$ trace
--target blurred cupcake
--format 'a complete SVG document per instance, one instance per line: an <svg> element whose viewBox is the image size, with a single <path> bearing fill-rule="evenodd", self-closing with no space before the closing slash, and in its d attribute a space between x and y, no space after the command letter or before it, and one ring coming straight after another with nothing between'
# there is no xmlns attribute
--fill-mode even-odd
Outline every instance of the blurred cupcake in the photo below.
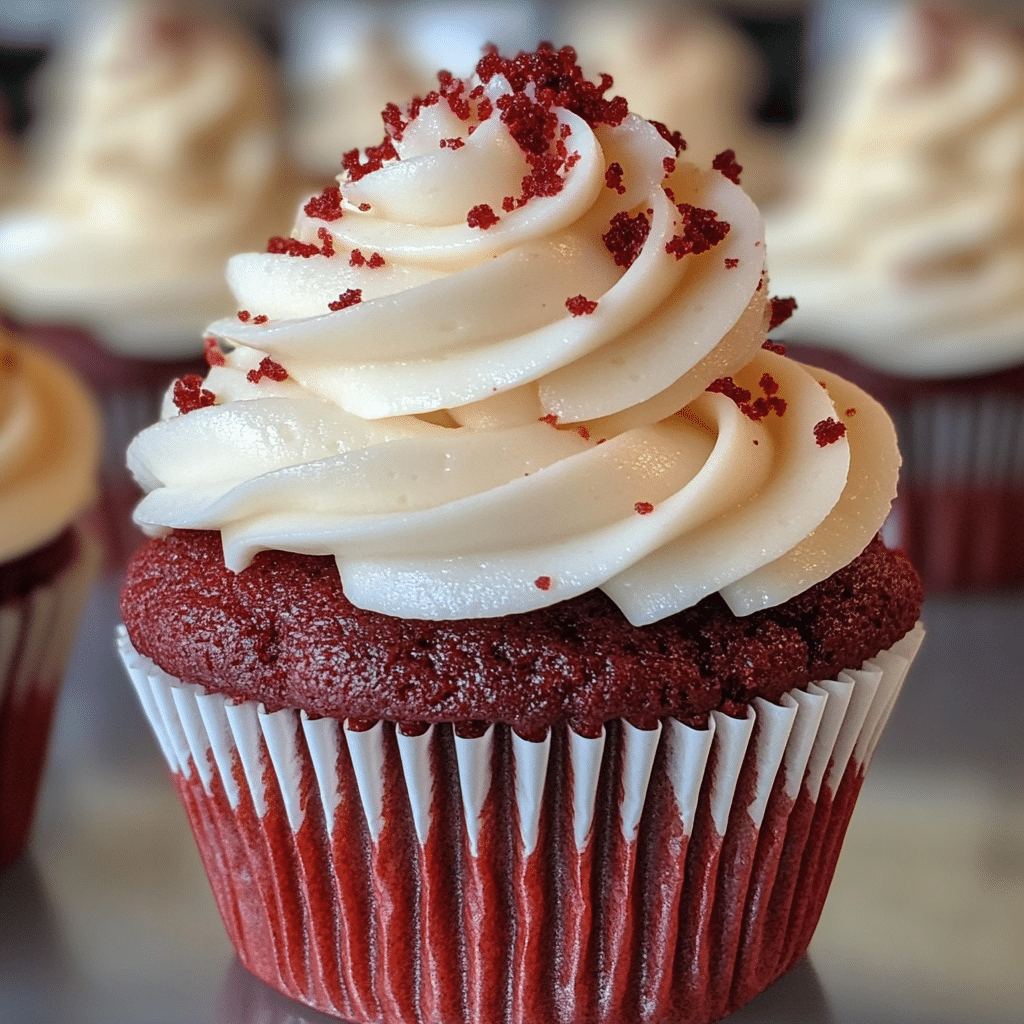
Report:
<svg viewBox="0 0 1024 1024"><path fill-rule="evenodd" d="M770 131L755 124L752 115L765 84L765 73L754 47L734 29L704 13L679 10L679 6L650 0L624 7L599 0L586 0L563 7L558 38L571 40L587 73L608 72L613 78L612 92L628 97L631 109L647 118L658 120L680 131L687 145L686 157L701 165L710 165L717 154L731 148L743 169L743 188L760 204L772 201L779 192L779 141Z"/></svg>
<svg viewBox="0 0 1024 1024"><path fill-rule="evenodd" d="M177 381L164 418L133 441L128 462L147 492L135 517L155 537L131 558L122 598L121 654L175 777L228 932L247 968L291 997L349 1020L579 1024L716 1020L761 991L803 955L817 921L865 768L919 640L920 583L910 563L876 538L894 492L899 459L891 423L877 403L840 378L807 369L764 346L770 314L759 211L730 176L683 160L678 133L645 121L583 77L572 50L542 49L510 60L488 53L468 83L442 72L434 97L388 112L389 135L305 206L290 240L231 259L228 274L242 311L209 328L218 343L208 375Z"/></svg>
<svg viewBox="0 0 1024 1024"><path fill-rule="evenodd" d="M98 414L81 383L56 361L28 345L15 345L10 335L0 327L0 868L18 856L27 841L44 760L52 713L88 583L95 566L95 546L76 522L95 495L100 442Z"/></svg>
<svg viewBox="0 0 1024 1024"><path fill-rule="evenodd" d="M772 288L797 298L798 309L782 335L804 345L796 352L853 378L886 403L897 424L905 460L892 527L896 542L908 550L930 588L943 589L1018 585L1024 581L1024 555L1018 542L1024 519L1024 36L951 10L918 5L887 21L858 65L836 80L842 83L808 147L801 188L792 206L768 222Z"/></svg>
<svg viewBox="0 0 1024 1024"><path fill-rule="evenodd" d="M103 497L115 560L134 544L127 512L138 495L123 471L123 452L132 434L157 417L160 394L175 375L201 364L203 327L233 307L221 279L230 252L261 244L290 225L298 190L282 158L279 116L271 64L229 25L166 4L132 3L100 7L52 71L25 200L0 220L0 302L38 344L68 359L103 399L106 433Z"/></svg>

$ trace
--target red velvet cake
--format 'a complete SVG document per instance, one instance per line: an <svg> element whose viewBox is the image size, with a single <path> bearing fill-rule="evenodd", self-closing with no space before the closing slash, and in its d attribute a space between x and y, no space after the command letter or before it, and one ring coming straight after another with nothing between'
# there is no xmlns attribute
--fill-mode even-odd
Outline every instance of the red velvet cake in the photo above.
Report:
<svg viewBox="0 0 1024 1024"><path fill-rule="evenodd" d="M876 401L839 377L795 363L765 338L786 308L768 297L761 217L741 188L738 156L727 150L705 168L687 162L680 133L630 113L625 100L583 77L570 47L505 58L489 50L467 82L441 71L436 92L384 111L383 143L344 154L339 179L301 207L292 236L228 262L239 313L211 325L208 374L179 380L163 419L132 441L127 463L145 492L134 519L152 538L129 562L118 647L184 803L227 930L246 968L292 998L358 1024L708 1024L752 998L804 954L818 918L865 769L920 641L921 584L909 561L877 539L894 493L899 460L892 424Z"/></svg>

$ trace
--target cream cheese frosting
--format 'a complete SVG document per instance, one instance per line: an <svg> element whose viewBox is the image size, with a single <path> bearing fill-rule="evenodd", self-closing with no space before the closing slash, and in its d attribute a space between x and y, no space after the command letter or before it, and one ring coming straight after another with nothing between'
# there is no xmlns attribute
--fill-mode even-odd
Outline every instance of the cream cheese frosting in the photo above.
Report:
<svg viewBox="0 0 1024 1024"><path fill-rule="evenodd" d="M56 71L54 105L49 111L49 135L41 138L25 201L0 221L0 301L27 322L70 323L90 330L113 349L130 355L172 358L196 351L204 324L234 307L222 275L227 256L287 227L299 189L284 161L272 66L233 27L186 10L158 3L128 3L106 7L90 21L90 31Z"/></svg>
<svg viewBox="0 0 1024 1024"><path fill-rule="evenodd" d="M134 517L151 534L177 528L220 530L227 566L241 571L261 549L335 556L348 598L358 606L410 618L481 617L526 612L601 586L635 625L661 619L718 590L738 615L783 602L851 561L877 532L893 497L899 460L891 425L879 406L852 385L763 348L769 312L761 215L742 189L722 173L684 162L672 133L581 87L572 52L543 50L511 61L485 57L469 85L442 76L440 94L388 114L389 140L302 209L290 239L232 258L227 275L243 311L209 327L211 368L205 380L184 378L169 392L162 421L142 432L129 448L128 465L147 493ZM554 65L562 76L551 93L536 68Z"/></svg>
<svg viewBox="0 0 1024 1024"><path fill-rule="evenodd" d="M100 441L99 415L81 383L52 358L28 346L15 346L0 328L0 531L0 564L29 552L50 540L75 519L94 498Z"/></svg>
<svg viewBox="0 0 1024 1024"><path fill-rule="evenodd" d="M806 157L803 183L792 202L767 222L772 286L798 298L799 308L783 335L841 349L898 376L941 377L983 373L1018 364L1024 359L1024 40L966 15L912 7L885 23L831 102Z"/></svg>

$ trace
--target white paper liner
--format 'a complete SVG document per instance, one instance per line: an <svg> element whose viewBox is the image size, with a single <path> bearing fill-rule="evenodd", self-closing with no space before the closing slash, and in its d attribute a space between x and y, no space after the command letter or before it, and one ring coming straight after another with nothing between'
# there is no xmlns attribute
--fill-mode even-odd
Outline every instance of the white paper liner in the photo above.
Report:
<svg viewBox="0 0 1024 1024"><path fill-rule="evenodd" d="M31 823L36 791L43 765L53 707L74 640L76 626L99 561L98 546L85 531L78 530L79 552L73 563L46 584L37 587L24 596L0 604L0 865L12 860L24 846Z"/></svg>
<svg viewBox="0 0 1024 1024"><path fill-rule="evenodd" d="M852 801L924 631L920 626L857 670L785 695L778 706L756 699L743 720L713 712L707 729L693 729L670 718L653 731L618 722L595 739L551 731L540 744L523 740L506 727L492 726L479 738L461 738L443 724L411 737L385 722L358 731L339 721L233 702L169 676L134 650L122 626L116 640L126 668L185 800L206 808L192 819L203 854L231 936L249 969L294 998L349 1019L553 1022L713 1020L758 992L805 950L831 876ZM210 835L237 827L256 862L291 865L284 878L263 879L267 919L289 910L302 919L299 963L283 925L250 923L232 901L245 901L210 861L237 855L233 840ZM685 877L676 863L677 919L668 920L644 890L658 848L674 837L690 848ZM353 883L330 864L341 836L367 882L324 917L318 903L321 890ZM345 974L338 913L369 929L366 948L354 954L371 962L363 988ZM722 894L698 912L690 875L713 874L720 859L740 866L723 873L725 887L741 885L734 907ZM788 842L813 876L812 895L802 898L794 869L778 870L779 884L754 896L745 889L772 879ZM449 964L427 938L437 926L437 907L462 908L463 939L458 918L443 922L450 941L460 948ZM645 951L665 932L673 942L667 964L653 964ZM551 882L551 857L564 857L569 881ZM587 894L592 870L606 873L592 909ZM781 936L767 927L777 913L786 912L791 927ZM720 942L732 943L727 964L707 953ZM557 967L541 936L554 925ZM546 899L534 899L533 884L554 886ZM401 847L405 878L390 860ZM587 1005L587 984L602 996ZM606 827L611 793L615 828ZM489 903L492 884L503 898ZM571 896L577 875L582 899Z"/></svg>

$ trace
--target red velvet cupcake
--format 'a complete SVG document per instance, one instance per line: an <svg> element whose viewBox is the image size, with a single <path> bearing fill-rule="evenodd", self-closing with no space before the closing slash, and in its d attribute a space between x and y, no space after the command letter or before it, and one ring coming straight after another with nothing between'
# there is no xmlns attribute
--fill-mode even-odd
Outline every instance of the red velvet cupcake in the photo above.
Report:
<svg viewBox="0 0 1024 1024"><path fill-rule="evenodd" d="M79 615L96 561L95 545L75 522L94 494L99 448L98 416L80 384L56 362L27 346L15 346L5 334L0 336L0 639L0 868L19 856L27 841L47 746L51 717Z"/></svg>
<svg viewBox="0 0 1024 1024"><path fill-rule="evenodd" d="M847 381L788 360L764 339L773 311L765 285L762 225L730 158L707 170L685 162L680 135L629 113L626 102L582 78L573 51L544 48L510 61L488 52L468 83L441 72L437 92L386 112L383 144L346 155L339 181L305 204L292 238L228 264L240 315L213 325L210 373L178 381L169 415L132 442L128 464L146 492L135 518L154 538L131 559L122 599L121 653L180 790L226 927L246 967L281 991L350 1022L710 1022L751 998L802 956L814 928L865 768L919 640L920 583L909 562L875 537L892 501L899 462L892 426L879 405Z"/></svg>

